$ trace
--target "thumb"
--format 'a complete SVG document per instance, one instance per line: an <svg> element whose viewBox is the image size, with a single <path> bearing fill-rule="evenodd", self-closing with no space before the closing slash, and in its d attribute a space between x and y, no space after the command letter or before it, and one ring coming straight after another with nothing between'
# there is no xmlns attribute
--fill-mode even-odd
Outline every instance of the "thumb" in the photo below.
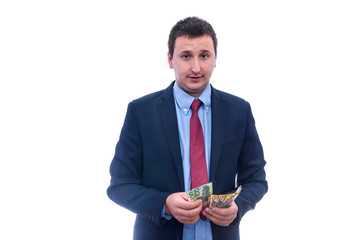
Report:
<svg viewBox="0 0 360 240"><path fill-rule="evenodd" d="M187 195L186 192L182 192L179 194L184 200L189 201L190 201L190 200Z"/></svg>

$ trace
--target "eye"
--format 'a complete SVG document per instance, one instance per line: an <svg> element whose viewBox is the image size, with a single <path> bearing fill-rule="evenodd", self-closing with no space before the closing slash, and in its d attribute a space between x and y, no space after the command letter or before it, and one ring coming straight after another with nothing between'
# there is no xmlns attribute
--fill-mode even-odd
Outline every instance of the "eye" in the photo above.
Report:
<svg viewBox="0 0 360 240"><path fill-rule="evenodd" d="M202 54L201 57L203 59L205 59L209 57L208 54Z"/></svg>
<svg viewBox="0 0 360 240"><path fill-rule="evenodd" d="M181 56L182 59L186 59L185 60L190 58L190 55L185 54Z"/></svg>

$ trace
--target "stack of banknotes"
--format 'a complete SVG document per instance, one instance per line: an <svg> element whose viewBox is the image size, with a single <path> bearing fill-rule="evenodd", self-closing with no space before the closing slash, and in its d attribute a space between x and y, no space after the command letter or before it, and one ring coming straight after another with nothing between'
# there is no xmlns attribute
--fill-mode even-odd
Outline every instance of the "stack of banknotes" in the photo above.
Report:
<svg viewBox="0 0 360 240"><path fill-rule="evenodd" d="M214 207L222 208L226 208L230 206L232 202L236 199L239 194L241 190L241 186L239 186L237 190L233 193L218 195L211 194L213 193L213 191L212 182L193 189L186 193L190 201L195 201L201 198L202 202L202 206L205 207L207 206L211 208Z"/></svg>

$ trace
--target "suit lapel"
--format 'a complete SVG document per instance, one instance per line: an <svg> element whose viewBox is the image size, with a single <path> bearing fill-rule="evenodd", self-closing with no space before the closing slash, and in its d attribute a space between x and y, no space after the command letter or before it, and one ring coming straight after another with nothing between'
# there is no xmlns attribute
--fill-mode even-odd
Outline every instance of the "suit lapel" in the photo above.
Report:
<svg viewBox="0 0 360 240"><path fill-rule="evenodd" d="M227 106L226 102L221 99L221 95L217 90L212 87L211 101L212 113L212 127L211 146L210 169L210 181L213 182L216 174L216 170L218 166L220 160L220 156L224 138L226 120L227 110Z"/></svg>
<svg viewBox="0 0 360 240"><path fill-rule="evenodd" d="M173 94L173 82L164 92L162 96L162 101L158 105L161 121L163 128L164 133L169 146L177 172L182 191L184 191L184 179L181 154L178 129L176 112L174 99Z"/></svg>

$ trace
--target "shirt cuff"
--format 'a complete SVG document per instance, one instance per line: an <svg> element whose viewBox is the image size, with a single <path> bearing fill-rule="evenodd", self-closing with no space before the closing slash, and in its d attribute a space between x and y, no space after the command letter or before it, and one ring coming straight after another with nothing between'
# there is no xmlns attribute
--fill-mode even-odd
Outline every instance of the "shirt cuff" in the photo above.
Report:
<svg viewBox="0 0 360 240"><path fill-rule="evenodd" d="M165 214L165 204L162 209L161 216L161 217L166 219L167 220L171 220L172 219L172 215Z"/></svg>

